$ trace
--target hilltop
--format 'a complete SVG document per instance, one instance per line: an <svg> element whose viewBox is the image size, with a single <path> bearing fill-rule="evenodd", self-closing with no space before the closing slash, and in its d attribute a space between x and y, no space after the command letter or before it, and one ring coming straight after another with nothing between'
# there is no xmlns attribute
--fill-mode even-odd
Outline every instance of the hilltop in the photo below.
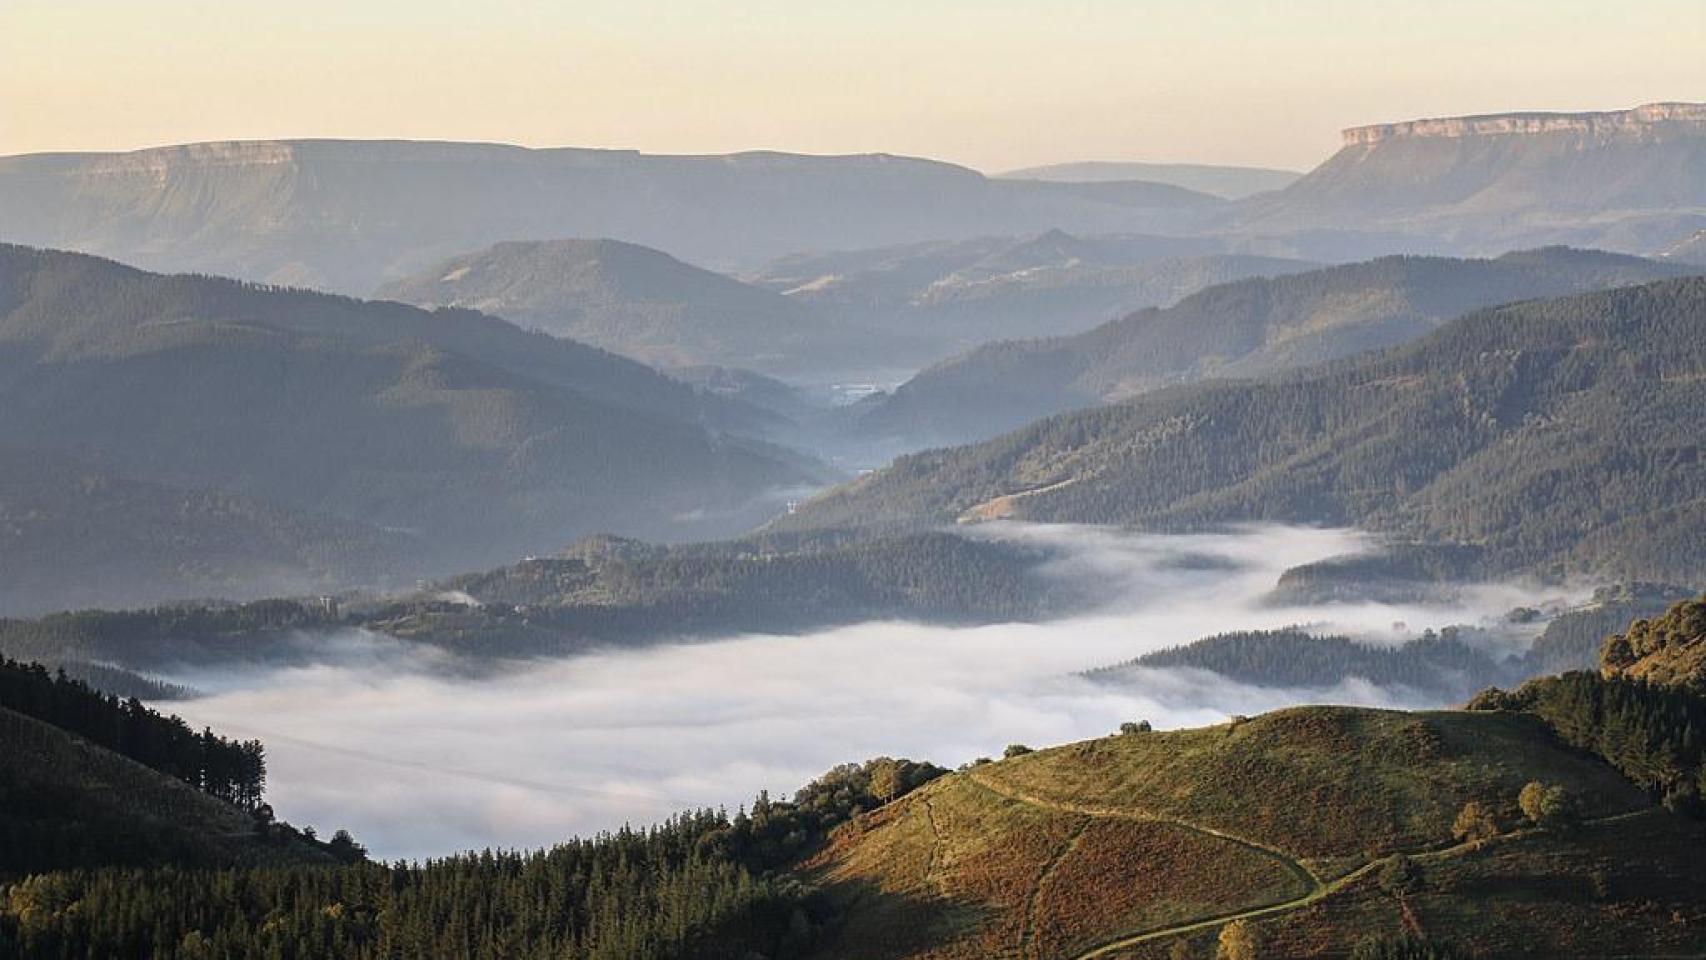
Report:
<svg viewBox="0 0 1706 960"><path fill-rule="evenodd" d="M375 296L427 307L463 307L502 317L522 326L597 346L655 366L734 365L766 370L797 369L811 360L810 352L853 347L804 307L779 294L686 264L657 250L607 239L569 239L532 242L506 242L440 263L423 272L381 287Z"/></svg>

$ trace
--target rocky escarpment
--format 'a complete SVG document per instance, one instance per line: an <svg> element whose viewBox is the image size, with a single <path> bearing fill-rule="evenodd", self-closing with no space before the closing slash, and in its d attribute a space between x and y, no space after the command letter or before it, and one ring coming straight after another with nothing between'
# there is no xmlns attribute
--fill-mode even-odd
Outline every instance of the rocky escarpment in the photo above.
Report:
<svg viewBox="0 0 1706 960"><path fill-rule="evenodd" d="M1435 118L1352 127L1343 131L1344 146L1367 146L1395 139L1439 138L1450 139L1479 136L1532 135L1558 133L1581 134L1595 139L1660 137L1667 134L1706 135L1706 103L1671 102L1644 105L1629 110L1590 112L1519 112L1448 118Z"/></svg>
<svg viewBox="0 0 1706 960"><path fill-rule="evenodd" d="M1516 248L1562 244L1646 255L1706 225L1706 103L1658 103L1621 111L1589 113L1516 113L1416 120L1351 128L1344 132L1344 146L1316 169L1283 191L1246 202L1239 223L1244 230L1275 234L1301 230L1355 230L1381 238L1381 244L1405 251L1443 249L1488 256Z"/></svg>

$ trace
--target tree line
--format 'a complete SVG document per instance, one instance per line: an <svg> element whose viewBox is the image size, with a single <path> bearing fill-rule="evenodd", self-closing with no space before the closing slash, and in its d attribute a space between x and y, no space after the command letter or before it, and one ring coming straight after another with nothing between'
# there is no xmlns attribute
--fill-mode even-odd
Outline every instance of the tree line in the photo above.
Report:
<svg viewBox="0 0 1706 960"><path fill-rule="evenodd" d="M834 929L836 911L830 897L791 878L786 871L842 822L899 797L947 771L926 763L883 758L835 768L785 801L760 795L749 810L688 812L647 830L625 829L535 852L480 852L409 865L354 862L343 865L199 870L177 868L72 870L38 875L14 884L0 900L0 956L29 960L258 958L292 960L332 956L378 960L452 957L485 960L792 960Z"/></svg>
<svg viewBox="0 0 1706 960"><path fill-rule="evenodd" d="M162 715L134 698L124 699L104 694L61 670L50 673L43 665L0 657L0 706L52 725L196 787L213 796L252 811L261 805L265 782L264 748L259 740L231 740L206 729L198 733L176 715Z"/></svg>

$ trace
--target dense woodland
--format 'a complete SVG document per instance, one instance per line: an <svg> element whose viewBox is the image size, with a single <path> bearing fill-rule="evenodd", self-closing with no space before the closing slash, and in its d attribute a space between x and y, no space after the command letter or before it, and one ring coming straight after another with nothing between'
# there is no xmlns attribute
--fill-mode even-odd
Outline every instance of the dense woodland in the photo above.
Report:
<svg viewBox="0 0 1706 960"><path fill-rule="evenodd" d="M1511 253L1494 259L1392 256L1276 277L1253 278L1208 287L1167 308L1143 310L1076 335L988 344L923 371L863 417L864 429L920 434L938 444L983 439L1051 415L1174 383L1205 378L1264 376L1407 342L1468 311L1504 303L1645 282L1695 272L1685 266L1596 251L1549 248Z"/></svg>
<svg viewBox="0 0 1706 960"><path fill-rule="evenodd" d="M1677 603L1658 618L1636 620L1626 632L1605 639L1599 673L1574 672L1532 680L1512 693L1491 689L1477 696L1471 708L1521 710L1539 715L1566 741L1603 757L1633 782L1663 798L1668 807L1700 816L1706 809L1706 683L1698 652L1706 645L1706 598ZM1676 669L1679 656L1689 669Z"/></svg>
<svg viewBox="0 0 1706 960"><path fill-rule="evenodd" d="M1416 343L1273 382L1196 385L1146 395L1130 402L1053 417L983 444L904 457L886 469L808 503L777 525L790 529L849 526L894 530L997 515L1043 521L1131 524L1150 529L1193 529L1234 521L1354 524L1425 544L1475 544L1488 575L1521 571L1549 577L1578 573L1682 583L1706 581L1706 473L1698 417L1706 399L1706 279L1682 279L1482 311L1455 320Z"/></svg>
<svg viewBox="0 0 1706 960"><path fill-rule="evenodd" d="M483 852L414 865L354 863L347 866L212 870L78 870L34 876L10 888L0 900L0 955L28 958L149 958L191 960L209 957L317 958L549 958L553 960L734 960L795 958L834 925L828 901L787 876L782 869L812 849L837 825L946 772L928 764L886 759L834 769L786 803L763 796L737 815L698 810L644 831L627 829L533 853Z"/></svg>
<svg viewBox="0 0 1706 960"><path fill-rule="evenodd" d="M594 644L626 644L678 637L803 630L873 619L899 618L948 623L1030 620L1059 614L1090 598L1095 584L1062 584L1037 572L1051 554L1048 549L933 532L867 540L835 532L665 547L612 537L588 538L553 556L533 558L487 572L451 578L427 590L397 599L327 603L288 600L172 605L124 612L90 611L54 614L34 620L0 620L0 650L42 661L102 661L137 670L160 669L177 663L286 662L308 655L298 642L303 636L343 628L365 628L451 650L476 660L511 655L571 653Z"/></svg>
<svg viewBox="0 0 1706 960"><path fill-rule="evenodd" d="M1539 610L1513 609L1503 625L1450 626L1425 632L1400 644L1376 644L1342 636L1322 636L1297 627L1274 630L1237 631L1150 653L1127 662L1089 671L1090 678L1117 684L1136 667L1187 667L1206 670L1255 686L1322 689L1355 677L1384 687L1400 686L1447 701L1460 701L1489 686L1516 685L1533 677L1597 667L1605 637L1635 619L1657 615L1694 592L1676 587L1639 583L1600 587L1587 605L1551 616L1521 655L1502 655L1496 651L1514 649L1532 628L1525 625L1543 617Z"/></svg>
<svg viewBox="0 0 1706 960"><path fill-rule="evenodd" d="M1342 636L1319 636L1298 628L1264 631L1241 631L1218 635L1189 644L1144 655L1127 664L1091 671L1090 677L1115 684L1134 667L1189 667L1211 671L1233 680L1259 686L1304 689L1329 687L1349 678L1359 678L1383 687L1403 687L1448 699L1459 698L1511 674L1512 667L1464 640L1465 628L1449 627L1437 632L1431 630L1400 646L1377 646Z"/></svg>
<svg viewBox="0 0 1706 960"><path fill-rule="evenodd" d="M50 674L44 666L0 658L0 706L49 724L200 789L213 796L249 811L260 807L265 784L264 749L259 740L231 740L207 730L196 733L180 717L158 713L134 698L124 700L98 691L82 681L68 677L63 671Z"/></svg>

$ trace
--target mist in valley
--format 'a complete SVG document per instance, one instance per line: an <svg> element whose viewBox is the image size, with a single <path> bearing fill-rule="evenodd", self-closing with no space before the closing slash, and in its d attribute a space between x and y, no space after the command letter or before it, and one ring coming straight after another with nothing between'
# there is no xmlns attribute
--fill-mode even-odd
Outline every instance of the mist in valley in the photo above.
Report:
<svg viewBox="0 0 1706 960"><path fill-rule="evenodd" d="M1159 728L1197 726L1304 702L1400 707L1437 706L1437 696L1351 680L1316 689L1244 686L1197 669L1128 669L1117 684L1089 680L1080 673L1229 630L1303 625L1376 643L1399 644L1428 628L1499 621L1514 606L1569 599L1516 586L1464 588L1449 601L1298 606L1274 603L1268 595L1285 569L1324 558L1378 549L1378 540L1358 531L1256 526L1211 535L1135 535L1094 528L1004 524L966 533L1065 546L1048 576L1106 584L1116 601L1092 613L1060 621L957 628L901 622L870 622L798 636L752 635L601 652L562 660L511 663L463 675L441 652L358 631L304 639L294 666L229 672L189 671L173 678L207 694L172 706L192 723L267 742L270 799L282 818L321 829L348 828L382 858L418 858L471 848L545 846L571 835L657 821L690 806L741 806L761 790L787 794L835 764L889 754L957 766L1015 743L1044 746L1109 734L1125 720L1148 720Z"/></svg>

